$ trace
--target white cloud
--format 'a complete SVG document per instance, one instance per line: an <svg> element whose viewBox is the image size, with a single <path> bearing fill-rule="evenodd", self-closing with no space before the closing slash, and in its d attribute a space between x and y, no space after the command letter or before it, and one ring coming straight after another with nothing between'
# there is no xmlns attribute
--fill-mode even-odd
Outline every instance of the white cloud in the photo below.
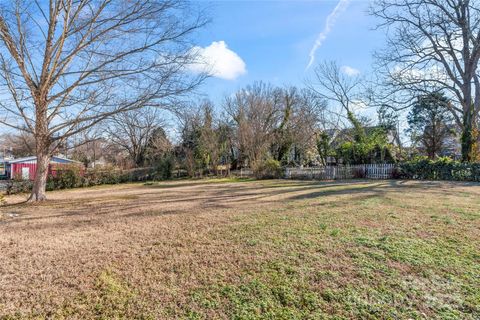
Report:
<svg viewBox="0 0 480 320"><path fill-rule="evenodd" d="M316 40L309 54L310 59L306 69L310 68L314 62L315 58L315 54L317 50L322 44L327 37L334 25L338 16L349 6L350 0L339 0L339 1L334 9L327 17L326 22L324 28L320 34L318 35Z"/></svg>
<svg viewBox="0 0 480 320"><path fill-rule="evenodd" d="M360 72L359 70L349 66L346 66L346 65L341 67L341 72L349 76L356 76L360 74Z"/></svg>
<svg viewBox="0 0 480 320"><path fill-rule="evenodd" d="M192 53L197 55L197 62L189 66L189 69L194 72L205 72L212 76L228 80L233 80L246 73L246 64L238 54L228 48L227 44L223 41L215 41L206 47L196 47L192 48Z"/></svg>

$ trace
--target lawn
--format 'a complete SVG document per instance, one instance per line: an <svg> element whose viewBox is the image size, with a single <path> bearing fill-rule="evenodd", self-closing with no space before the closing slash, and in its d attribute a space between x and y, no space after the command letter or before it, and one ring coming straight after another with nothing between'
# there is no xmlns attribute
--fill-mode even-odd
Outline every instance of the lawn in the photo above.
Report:
<svg viewBox="0 0 480 320"><path fill-rule="evenodd" d="M480 319L480 185L464 183L393 181L309 182L279 180L261 181L216 181L189 181L109 186L48 193L50 201L37 205L12 205L0 208L0 318L155 319L354 319ZM9 204L21 200L19 196L7 198Z"/></svg>

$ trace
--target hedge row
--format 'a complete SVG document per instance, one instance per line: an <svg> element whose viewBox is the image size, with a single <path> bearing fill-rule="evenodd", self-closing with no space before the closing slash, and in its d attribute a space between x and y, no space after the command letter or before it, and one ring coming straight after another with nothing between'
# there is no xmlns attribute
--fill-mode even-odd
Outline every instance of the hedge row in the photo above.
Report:
<svg viewBox="0 0 480 320"><path fill-rule="evenodd" d="M46 188L48 191L81 187L85 187L108 184L115 184L129 182L135 182L152 180L157 177L157 172L152 168L144 168L129 170L121 170L110 168L103 168L100 170L88 170L81 175L79 168L74 166L71 166L57 171L56 176L48 176ZM27 180L12 180L7 183L6 192L8 194L13 194L25 192L29 192L32 188L34 182Z"/></svg>
<svg viewBox="0 0 480 320"><path fill-rule="evenodd" d="M441 158L437 160L422 159L401 163L399 165L399 170L400 178L407 179L434 180L466 181L480 181L480 163L464 163L452 160L448 158Z"/></svg>
<svg viewBox="0 0 480 320"><path fill-rule="evenodd" d="M47 190L53 190L93 186L107 184L116 184L120 183L167 179L171 178L171 165L166 168L143 168L131 170L106 169L96 170L87 170L84 174L80 174L78 167L73 166L57 171L57 175L48 177L47 186ZM475 181L480 181L480 163L464 163L445 158L441 158L435 161L422 158L416 160L400 163L392 178L427 180ZM273 178L280 177L281 169L280 164L275 161L267 161L260 166L256 167L255 174L256 178ZM8 182L6 190L7 194L12 194L31 191L32 185L32 181L17 181L13 180Z"/></svg>

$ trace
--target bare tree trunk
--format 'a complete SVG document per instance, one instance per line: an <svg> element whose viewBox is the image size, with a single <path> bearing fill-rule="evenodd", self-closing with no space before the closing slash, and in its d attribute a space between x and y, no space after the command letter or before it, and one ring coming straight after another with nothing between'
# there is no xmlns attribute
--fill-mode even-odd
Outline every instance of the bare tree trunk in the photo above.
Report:
<svg viewBox="0 0 480 320"><path fill-rule="evenodd" d="M37 165L34 183L31 194L28 200L29 202L42 201L46 200L46 188L47 178L50 160L50 149L51 145L48 128L46 94L40 93L37 98L36 105L36 117L37 121L35 125L36 154L37 158Z"/></svg>
<svg viewBox="0 0 480 320"><path fill-rule="evenodd" d="M46 185L49 165L50 161L50 157L46 149L37 149L37 166L35 178L34 183L31 194L28 200L30 202L38 201L42 201L46 200Z"/></svg>

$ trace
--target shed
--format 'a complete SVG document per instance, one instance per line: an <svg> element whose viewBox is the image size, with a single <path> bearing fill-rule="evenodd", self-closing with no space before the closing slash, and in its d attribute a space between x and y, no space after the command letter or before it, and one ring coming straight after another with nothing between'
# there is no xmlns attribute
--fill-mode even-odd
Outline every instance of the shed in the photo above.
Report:
<svg viewBox="0 0 480 320"><path fill-rule="evenodd" d="M10 172L10 178L19 178L25 180L34 180L36 172L37 166L37 157L35 156L20 158L8 161ZM80 165L83 169L83 163L73 160L57 156L53 156L50 161L49 167L48 174L55 176L58 169L62 166L73 164Z"/></svg>

